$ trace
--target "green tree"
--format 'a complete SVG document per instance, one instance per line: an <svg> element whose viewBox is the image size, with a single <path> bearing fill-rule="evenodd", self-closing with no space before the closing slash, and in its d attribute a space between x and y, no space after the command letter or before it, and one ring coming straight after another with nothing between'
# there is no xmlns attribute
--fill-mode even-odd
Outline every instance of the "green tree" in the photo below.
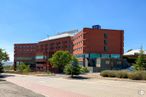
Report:
<svg viewBox="0 0 146 97"><path fill-rule="evenodd" d="M66 65L64 71L65 74L71 75L72 78L74 75L79 75L81 72L81 68L78 63L78 60L73 56L72 55L72 60L70 64Z"/></svg>
<svg viewBox="0 0 146 97"><path fill-rule="evenodd" d="M134 66L135 70L140 70L138 71L145 70L146 70L146 59L145 61L146 58L144 54L143 48L142 50L141 48L140 53L137 59L136 60L136 64L134 64Z"/></svg>
<svg viewBox="0 0 146 97"><path fill-rule="evenodd" d="M2 63L9 60L8 53L7 55L6 51L0 48L0 73L4 72L3 71L3 64Z"/></svg>
<svg viewBox="0 0 146 97"><path fill-rule="evenodd" d="M58 69L59 73L63 73L64 67L71 62L72 56L68 51L57 51L57 52L53 54L53 55L49 60L49 61L53 66L54 67Z"/></svg>

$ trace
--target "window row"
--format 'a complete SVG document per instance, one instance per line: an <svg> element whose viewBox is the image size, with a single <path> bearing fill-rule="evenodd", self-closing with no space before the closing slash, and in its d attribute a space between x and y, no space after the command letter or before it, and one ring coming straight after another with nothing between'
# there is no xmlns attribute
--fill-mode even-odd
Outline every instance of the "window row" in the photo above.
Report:
<svg viewBox="0 0 146 97"><path fill-rule="evenodd" d="M77 40L78 39L83 38L83 34L81 34L81 35L73 38L73 40Z"/></svg>
<svg viewBox="0 0 146 97"><path fill-rule="evenodd" d="M83 41L78 42L73 44L75 46L76 45L83 44Z"/></svg>
<svg viewBox="0 0 146 97"><path fill-rule="evenodd" d="M37 46L15 46L15 48L35 48Z"/></svg>
<svg viewBox="0 0 146 97"><path fill-rule="evenodd" d="M74 49L74 51L78 51L83 50L83 47L78 48Z"/></svg>
<svg viewBox="0 0 146 97"><path fill-rule="evenodd" d="M32 52L37 50L33 49L17 49L19 50L15 50L15 52L23 52L21 51L28 52Z"/></svg>

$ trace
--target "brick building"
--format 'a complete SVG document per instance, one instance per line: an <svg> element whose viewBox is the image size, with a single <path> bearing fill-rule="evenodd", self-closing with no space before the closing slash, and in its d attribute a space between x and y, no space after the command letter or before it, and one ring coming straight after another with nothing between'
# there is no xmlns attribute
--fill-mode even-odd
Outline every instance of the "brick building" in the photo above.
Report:
<svg viewBox="0 0 146 97"><path fill-rule="evenodd" d="M89 68L91 71L95 71L103 69L111 69L114 67L118 66L122 64L122 60L121 58L123 54L124 40L124 31L122 30L118 30L104 29L100 29L102 28L98 25L96 25L91 28L84 28L78 33L73 37L73 54L76 55L82 65L89 67Z"/></svg>
<svg viewBox="0 0 146 97"><path fill-rule="evenodd" d="M49 64L48 60L56 51L60 50L69 51L71 53L73 52L72 48L73 48L72 46L73 42L72 44L72 39L73 35L77 32L77 30L73 30L73 31L64 32L56 35L54 36L49 37L38 42L39 43L31 44L15 44L14 47L14 54L15 52L14 59L14 65L16 68L16 64L19 64L23 62L23 63L30 64L31 67L35 67L32 69L38 70L45 71L52 69L50 64ZM35 66L34 65L35 63Z"/></svg>
<svg viewBox="0 0 146 97"><path fill-rule="evenodd" d="M51 68L51 67L48 62L48 58L50 58L56 51L61 50L68 51L74 55L78 58L80 64L88 67L92 71L97 71L101 69L112 69L114 65L118 65L117 66L122 64L122 59L121 57L123 53L124 41L124 31L122 30L100 29L102 28L98 25L96 25L91 28L83 28L79 33L77 30L66 32L61 33L57 35L49 37L37 43L33 44L15 44L15 53L14 60L15 64L21 62L31 62L36 65L36 69L41 70L47 70ZM32 46L31 45L35 46L32 48L30 48L34 50L28 50L26 51L31 53L30 56L28 55L30 54L26 54L27 56L24 56L21 51L25 50L24 49L20 47L27 46L27 50L28 49ZM30 57L32 58L31 60L27 60L28 56L30 59ZM18 60L21 59L23 60Z"/></svg>
<svg viewBox="0 0 146 97"><path fill-rule="evenodd" d="M35 66L35 59L37 44L35 43L32 43L28 44L15 44L14 47L14 68L16 68L16 64L21 64L23 62L29 64L30 64L31 68L33 69Z"/></svg>

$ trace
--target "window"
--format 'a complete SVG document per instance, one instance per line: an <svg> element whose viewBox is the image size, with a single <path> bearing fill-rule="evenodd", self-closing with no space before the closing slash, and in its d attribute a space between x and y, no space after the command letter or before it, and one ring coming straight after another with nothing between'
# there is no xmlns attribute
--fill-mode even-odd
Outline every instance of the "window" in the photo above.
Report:
<svg viewBox="0 0 146 97"><path fill-rule="evenodd" d="M110 61L106 60L105 63L106 64L110 64Z"/></svg>
<svg viewBox="0 0 146 97"><path fill-rule="evenodd" d="M104 38L108 38L108 34L106 33L104 33Z"/></svg>
<svg viewBox="0 0 146 97"><path fill-rule="evenodd" d="M106 46L104 46L104 51L107 52L108 51L108 47Z"/></svg>
<svg viewBox="0 0 146 97"><path fill-rule="evenodd" d="M108 40L104 40L104 43L105 45L108 44Z"/></svg>
<svg viewBox="0 0 146 97"><path fill-rule="evenodd" d="M100 58L100 54L96 54L92 53L90 54L90 58Z"/></svg>
<svg viewBox="0 0 146 97"><path fill-rule="evenodd" d="M116 58L116 59L120 58L120 54L111 54L111 58Z"/></svg>
<svg viewBox="0 0 146 97"><path fill-rule="evenodd" d="M47 58L45 57L47 56L39 55L34 58L38 59L42 59Z"/></svg>
<svg viewBox="0 0 146 97"><path fill-rule="evenodd" d="M108 54L101 54L101 58L110 58L110 55Z"/></svg>

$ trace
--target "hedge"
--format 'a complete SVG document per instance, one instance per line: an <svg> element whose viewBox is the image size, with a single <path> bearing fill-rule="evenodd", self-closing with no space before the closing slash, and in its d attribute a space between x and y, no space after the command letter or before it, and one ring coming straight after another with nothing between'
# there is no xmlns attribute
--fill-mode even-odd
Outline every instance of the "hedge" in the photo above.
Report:
<svg viewBox="0 0 146 97"><path fill-rule="evenodd" d="M124 70L118 70L120 71L116 70L104 70L106 71L102 71L100 74L101 76L106 77L111 77L124 78L128 78L134 80L146 80L146 71L135 71L131 72Z"/></svg>

